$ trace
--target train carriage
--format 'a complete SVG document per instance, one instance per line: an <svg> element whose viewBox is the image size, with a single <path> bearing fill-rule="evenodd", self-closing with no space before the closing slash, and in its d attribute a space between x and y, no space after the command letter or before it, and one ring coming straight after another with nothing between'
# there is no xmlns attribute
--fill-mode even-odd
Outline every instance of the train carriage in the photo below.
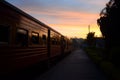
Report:
<svg viewBox="0 0 120 80"><path fill-rule="evenodd" d="M45 24L36 19L19 9L5 1L0 1L0 66L0 73L4 74L4 73L13 71L28 67L29 66L43 61L47 61L48 59L53 58L62 54L64 50L63 51L63 47L62 40L63 42L62 36L64 39L64 36L59 33Z"/></svg>
<svg viewBox="0 0 120 80"><path fill-rule="evenodd" d="M50 51L51 55L49 56L53 57L58 55L61 54L61 46L60 41L61 35L58 33L51 30L50 39L51 39L50 42L51 47Z"/></svg>

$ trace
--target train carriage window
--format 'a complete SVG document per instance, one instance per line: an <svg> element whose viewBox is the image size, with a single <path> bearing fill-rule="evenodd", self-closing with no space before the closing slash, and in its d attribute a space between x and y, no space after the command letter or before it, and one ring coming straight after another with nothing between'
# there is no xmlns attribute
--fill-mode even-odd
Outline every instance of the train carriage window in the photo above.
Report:
<svg viewBox="0 0 120 80"><path fill-rule="evenodd" d="M45 40L46 40L46 35L42 35L42 39Z"/></svg>
<svg viewBox="0 0 120 80"><path fill-rule="evenodd" d="M59 39L58 37L56 41L58 42L55 44L59 45L60 44L59 41L60 43Z"/></svg>
<svg viewBox="0 0 120 80"><path fill-rule="evenodd" d="M45 37L47 36L43 34L42 36L43 44L46 44L47 38Z"/></svg>
<svg viewBox="0 0 120 80"><path fill-rule="evenodd" d="M37 44L39 44L39 33L33 32L32 33L32 43Z"/></svg>
<svg viewBox="0 0 120 80"><path fill-rule="evenodd" d="M52 45L56 45L56 39L54 38L52 38Z"/></svg>
<svg viewBox="0 0 120 80"><path fill-rule="evenodd" d="M28 31L24 29L19 29L21 28L17 29L16 40L17 44L21 45L22 46L27 46L28 42Z"/></svg>
<svg viewBox="0 0 120 80"><path fill-rule="evenodd" d="M0 25L0 44L8 44L9 42L9 38L10 30L8 26L4 26Z"/></svg>

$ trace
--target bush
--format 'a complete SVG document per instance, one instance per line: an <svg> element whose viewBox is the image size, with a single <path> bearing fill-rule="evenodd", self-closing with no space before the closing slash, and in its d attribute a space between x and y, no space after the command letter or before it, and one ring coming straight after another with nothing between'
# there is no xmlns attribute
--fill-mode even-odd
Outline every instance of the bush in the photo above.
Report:
<svg viewBox="0 0 120 80"><path fill-rule="evenodd" d="M102 53L104 56L103 51L104 53L104 49L97 48L93 47L89 47L85 49L85 50L89 56L93 61L94 62L106 73L104 74L107 74L110 80L120 80L120 68L115 66L112 62L108 61L107 61L104 59L103 58ZM119 57L120 53L119 55L120 51L120 48L113 48L115 49L111 49L110 52L109 59L113 60L113 56L114 58L118 58L114 60L117 60L115 62L119 64Z"/></svg>

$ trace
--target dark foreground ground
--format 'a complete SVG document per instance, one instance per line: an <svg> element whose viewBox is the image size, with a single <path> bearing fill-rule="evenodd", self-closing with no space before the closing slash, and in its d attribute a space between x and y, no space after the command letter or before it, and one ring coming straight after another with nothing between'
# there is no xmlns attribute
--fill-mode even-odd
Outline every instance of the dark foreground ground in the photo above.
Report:
<svg viewBox="0 0 120 80"><path fill-rule="evenodd" d="M31 70L27 70L21 73L7 77L3 77L5 78L0 80L7 80L5 79L10 80L107 80L107 78L100 69L97 68L95 64L91 61L85 52L81 49L78 49L74 51L66 57L65 56L62 60L58 60L57 63L55 63L52 67L48 69L49 68L44 68L42 71L38 68L41 66L33 67L35 68Z"/></svg>
<svg viewBox="0 0 120 80"><path fill-rule="evenodd" d="M103 72L99 70L96 66L88 57L84 51L80 49L73 51L72 53L61 61L55 66L43 74L37 77L33 80L107 80L106 76L102 73Z"/></svg>

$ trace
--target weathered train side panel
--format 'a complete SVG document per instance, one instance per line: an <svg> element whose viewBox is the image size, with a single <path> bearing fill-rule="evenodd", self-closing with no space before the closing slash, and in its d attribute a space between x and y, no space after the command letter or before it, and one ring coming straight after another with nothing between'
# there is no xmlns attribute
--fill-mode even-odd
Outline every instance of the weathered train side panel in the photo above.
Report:
<svg viewBox="0 0 120 80"><path fill-rule="evenodd" d="M5 1L0 1L0 66L0 74L3 74L26 68L37 63L41 62L46 61L49 59L60 56L69 51L70 51L70 47L69 40L61 34L43 23L36 19L24 12L14 6L10 4Z"/></svg>
<svg viewBox="0 0 120 80"><path fill-rule="evenodd" d="M55 32L56 31L51 30L50 41L51 49L50 54L51 52L51 57L60 56L61 54L61 46L60 41L61 35L60 34Z"/></svg>
<svg viewBox="0 0 120 80"><path fill-rule="evenodd" d="M15 9L10 5L5 2L0 2L0 30L1 32L0 37L3 37L3 39L0 39L0 69L1 73L7 72L15 70L22 68L24 68L30 65L32 65L44 60L47 60L48 56L47 55L48 52L47 47L47 31L49 30L40 23L34 20L30 17L29 16L27 17L25 13L23 13L15 8ZM7 31L9 32L6 32Z"/></svg>

